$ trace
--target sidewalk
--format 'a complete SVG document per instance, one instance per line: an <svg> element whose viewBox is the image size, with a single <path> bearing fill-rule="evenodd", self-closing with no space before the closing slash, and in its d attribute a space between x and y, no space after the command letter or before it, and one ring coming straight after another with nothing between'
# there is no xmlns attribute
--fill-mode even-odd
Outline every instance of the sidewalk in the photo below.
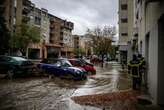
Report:
<svg viewBox="0 0 164 110"><path fill-rule="evenodd" d="M141 93L137 91L129 90L124 91L116 92L104 94L92 95L82 96L72 97L72 98L75 102L76 103L80 104L81 105L85 105L94 106L99 108L103 108L105 110L161 110L156 107L150 106L139 105L137 101L137 97L141 95Z"/></svg>

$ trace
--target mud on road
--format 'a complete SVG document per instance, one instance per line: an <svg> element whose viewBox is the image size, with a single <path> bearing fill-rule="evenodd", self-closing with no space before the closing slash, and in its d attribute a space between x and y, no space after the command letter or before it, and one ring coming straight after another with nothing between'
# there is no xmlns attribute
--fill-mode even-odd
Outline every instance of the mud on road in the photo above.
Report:
<svg viewBox="0 0 164 110"><path fill-rule="evenodd" d="M0 79L0 110L84 110L84 108L89 110L98 110L101 108L96 108L88 106L80 106L79 104L75 104L71 99L70 97L77 96L89 95L107 93L116 92L120 90L126 90L130 88L130 80L125 72L121 72L120 65L114 62L113 63L106 64L104 68L102 68L98 66L96 67L97 71L97 75L89 76L87 80L85 81L80 81L66 80L57 78L49 79L48 77L22 78L12 80Z"/></svg>

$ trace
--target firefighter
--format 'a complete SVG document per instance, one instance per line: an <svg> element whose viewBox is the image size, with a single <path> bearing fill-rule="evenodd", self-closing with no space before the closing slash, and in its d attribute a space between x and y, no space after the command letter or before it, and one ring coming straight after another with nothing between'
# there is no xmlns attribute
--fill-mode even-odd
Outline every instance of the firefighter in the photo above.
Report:
<svg viewBox="0 0 164 110"><path fill-rule="evenodd" d="M140 74L141 64L136 55L134 54L132 59L128 64L128 72L129 74L132 78L132 84L133 82L132 87L134 90L139 89L140 89L141 85L141 80L142 82L141 78L142 80L142 75Z"/></svg>
<svg viewBox="0 0 164 110"><path fill-rule="evenodd" d="M142 80L145 85L146 83L146 79L144 78L146 78L145 74L146 76L145 72L146 68L146 63L144 57L143 58L141 54L138 54L138 59L140 62L140 74L142 75L142 79L144 80Z"/></svg>

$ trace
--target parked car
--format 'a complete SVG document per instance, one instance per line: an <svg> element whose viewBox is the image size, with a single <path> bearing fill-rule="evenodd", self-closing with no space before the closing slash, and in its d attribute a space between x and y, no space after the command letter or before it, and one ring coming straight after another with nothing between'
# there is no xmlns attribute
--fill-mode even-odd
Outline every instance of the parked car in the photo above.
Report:
<svg viewBox="0 0 164 110"><path fill-rule="evenodd" d="M74 67L73 67L67 59L44 59L44 61L43 59L39 65L38 63L38 67L40 70L52 75L58 76L62 78L70 78L78 80L86 79L87 77L87 72L85 70Z"/></svg>
<svg viewBox="0 0 164 110"><path fill-rule="evenodd" d="M10 78L12 78L18 76L23 76L29 74L31 74L34 70L35 72L36 68L34 64L30 61L27 59L21 57L9 56L0 56L0 72L1 70L0 74L2 75L2 74Z"/></svg>
<svg viewBox="0 0 164 110"><path fill-rule="evenodd" d="M93 66L95 65L91 63L90 63L85 60L80 58L79 60L86 65Z"/></svg>
<svg viewBox="0 0 164 110"><path fill-rule="evenodd" d="M70 62L73 66L85 69L88 73L89 74L96 74L96 70L93 65L90 65L92 64L85 62L87 61L82 61L82 58L81 60L79 59L69 59Z"/></svg>

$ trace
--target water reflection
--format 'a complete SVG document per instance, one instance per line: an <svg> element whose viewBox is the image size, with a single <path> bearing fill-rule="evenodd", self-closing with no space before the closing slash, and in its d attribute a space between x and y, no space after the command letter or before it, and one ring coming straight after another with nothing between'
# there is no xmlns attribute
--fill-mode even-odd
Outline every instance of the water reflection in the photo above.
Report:
<svg viewBox="0 0 164 110"><path fill-rule="evenodd" d="M97 74L93 76L89 76L89 77L86 83L82 86L76 89L76 90L73 95L74 96L88 95L95 94L104 93L113 92L115 91L129 89L130 87L130 81L127 75L127 73L124 73L120 71L121 69L120 65L114 62L106 64L105 64L103 68L99 66L96 67L97 73Z"/></svg>

